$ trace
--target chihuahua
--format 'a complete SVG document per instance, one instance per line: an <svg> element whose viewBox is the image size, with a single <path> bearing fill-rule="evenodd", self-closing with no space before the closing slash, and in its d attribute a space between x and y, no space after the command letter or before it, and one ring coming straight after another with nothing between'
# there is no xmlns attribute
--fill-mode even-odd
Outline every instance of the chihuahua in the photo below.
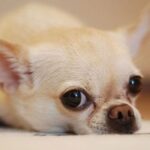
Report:
<svg viewBox="0 0 150 150"><path fill-rule="evenodd" d="M148 9L136 23L126 27L112 31L104 31L88 27L77 19L68 14L49 6L38 4L29 4L22 8L2 17L0 21L0 86L1 90L0 111L0 119L4 122L14 127L21 128L33 131L56 133L60 133L73 132L77 134L82 134L133 133L139 129L141 125L141 118L139 113L135 106L135 100L141 89L142 76L140 72L133 63L132 59L135 55L149 31L150 23L150 13Z"/></svg>

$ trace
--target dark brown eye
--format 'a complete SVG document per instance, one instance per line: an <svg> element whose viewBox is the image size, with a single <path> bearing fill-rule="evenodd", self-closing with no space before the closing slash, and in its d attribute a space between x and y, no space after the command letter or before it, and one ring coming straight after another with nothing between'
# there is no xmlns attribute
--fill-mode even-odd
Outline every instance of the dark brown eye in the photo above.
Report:
<svg viewBox="0 0 150 150"><path fill-rule="evenodd" d="M76 110L80 110L86 108L88 105L89 107L90 101L86 93L80 90L76 90L75 88L75 90L71 90L67 92L63 95L61 96L61 100L64 106L68 108L69 109Z"/></svg>
<svg viewBox="0 0 150 150"><path fill-rule="evenodd" d="M128 85L128 89L131 94L134 95L138 94L141 90L142 88L142 83L141 79L143 79L139 76L133 76L131 77L130 77Z"/></svg>

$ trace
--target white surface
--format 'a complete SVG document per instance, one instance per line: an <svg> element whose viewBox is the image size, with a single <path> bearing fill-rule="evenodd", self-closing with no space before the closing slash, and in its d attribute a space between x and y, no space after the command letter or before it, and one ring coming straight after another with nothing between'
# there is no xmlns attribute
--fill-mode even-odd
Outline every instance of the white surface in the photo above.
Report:
<svg viewBox="0 0 150 150"><path fill-rule="evenodd" d="M0 150L24 150L22 149L29 150L35 150L33 149L40 150L55 150L59 149L66 150L118 150L146 150L150 150L150 122L145 122L144 121L142 130L138 133L133 135L86 135L82 136L72 135L68 135L62 136L39 134L28 132L20 131L5 129L0 129Z"/></svg>

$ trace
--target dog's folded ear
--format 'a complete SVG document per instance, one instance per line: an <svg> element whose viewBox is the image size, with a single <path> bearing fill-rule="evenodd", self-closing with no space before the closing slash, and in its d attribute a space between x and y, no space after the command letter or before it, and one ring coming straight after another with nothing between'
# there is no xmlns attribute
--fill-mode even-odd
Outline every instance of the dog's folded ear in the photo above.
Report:
<svg viewBox="0 0 150 150"><path fill-rule="evenodd" d="M136 22L130 25L125 28L124 29L125 36L127 40L127 45L128 45L132 55L135 55L141 47L144 41L148 35L149 33L150 35L150 4L149 6L145 8L143 12L140 16Z"/></svg>
<svg viewBox="0 0 150 150"><path fill-rule="evenodd" d="M24 78L25 73L28 72L27 69L27 64L26 60L25 55L21 54L22 53L20 49L22 48L18 46L4 41L0 41L0 86L4 91L8 93L16 91L16 90L18 87L22 78Z"/></svg>

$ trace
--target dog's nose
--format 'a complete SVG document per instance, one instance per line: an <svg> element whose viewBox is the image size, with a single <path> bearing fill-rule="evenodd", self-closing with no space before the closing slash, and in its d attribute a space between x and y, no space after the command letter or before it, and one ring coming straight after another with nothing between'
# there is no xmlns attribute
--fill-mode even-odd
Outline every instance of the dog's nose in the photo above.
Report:
<svg viewBox="0 0 150 150"><path fill-rule="evenodd" d="M125 122L130 121L131 118L134 117L134 114L130 106L126 104L123 105L115 106L111 108L108 115L110 119L115 120L117 120L121 122Z"/></svg>
<svg viewBox="0 0 150 150"><path fill-rule="evenodd" d="M129 105L125 104L122 105L111 107L108 113L108 125L111 127L109 128L117 132L122 133L131 133L135 131L136 130L135 127L135 118L134 113L132 109Z"/></svg>

